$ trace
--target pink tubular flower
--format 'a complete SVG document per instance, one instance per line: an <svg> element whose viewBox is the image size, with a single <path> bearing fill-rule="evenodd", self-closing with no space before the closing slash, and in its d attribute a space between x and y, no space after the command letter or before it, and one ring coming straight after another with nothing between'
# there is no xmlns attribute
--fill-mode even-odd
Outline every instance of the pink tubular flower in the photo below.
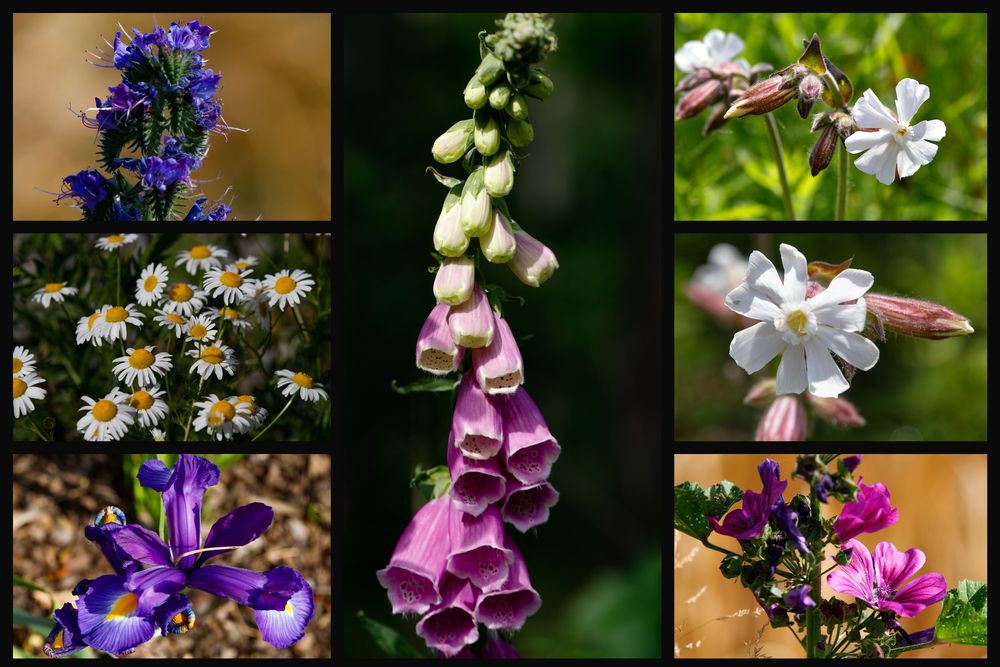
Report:
<svg viewBox="0 0 1000 667"><path fill-rule="evenodd" d="M505 521L512 524L516 529L523 533L529 529L545 523L549 517L549 509L557 503L559 498L559 493L546 481L528 485L523 484L515 479L508 479L507 488L507 495L502 507L501 513Z"/></svg>
<svg viewBox="0 0 1000 667"><path fill-rule="evenodd" d="M451 547L449 536L450 499L443 496L424 505L413 517L397 543L388 566L376 573L380 584L387 589L393 613L424 613L433 605L441 602L441 585L446 573L446 559Z"/></svg>
<svg viewBox="0 0 1000 667"><path fill-rule="evenodd" d="M475 516L482 514L488 506L504 498L506 491L506 478L501 470L499 456L483 460L476 460L463 455L462 450L454 446L454 435L449 435L447 460L452 482L449 492L455 508Z"/></svg>
<svg viewBox="0 0 1000 667"><path fill-rule="evenodd" d="M925 554L914 547L902 553L890 542L881 542L876 546L874 557L861 542L853 539L843 545L845 549L853 549L849 565L841 566L828 575L827 580L831 588L838 592L853 595L857 598L863 600L876 609L895 612L901 616L912 617L923 611L926 607L942 600L946 595L947 587L944 577L938 573L924 574L903 585L905 581L919 570L925 563Z"/></svg>
<svg viewBox="0 0 1000 667"><path fill-rule="evenodd" d="M561 448L549 430L540 410L522 386L503 403L502 411L504 430L504 456L507 469L518 481L527 484L537 483L548 478L553 464L561 452Z"/></svg>
<svg viewBox="0 0 1000 667"><path fill-rule="evenodd" d="M846 503L834 526L834 530L842 544L856 536L862 533L873 533L888 527L898 521L898 510L890 506L890 493L883 483L877 483L870 486L862 483L863 477L858 477L859 490L856 501Z"/></svg>
<svg viewBox="0 0 1000 667"><path fill-rule="evenodd" d="M504 630L513 631L520 630L528 617L537 612L541 605L541 598L532 586L528 574L526 562L515 541L511 536L507 534L505 544L513 552L513 561L510 567L510 574L499 590L483 593L477 601L474 613L476 620L492 630Z"/></svg>
<svg viewBox="0 0 1000 667"><path fill-rule="evenodd" d="M522 357L512 331L504 318L494 315L495 333L492 341L486 348L477 348L473 350L473 365L478 382L483 391L489 394L507 394L515 392L524 380Z"/></svg>
<svg viewBox="0 0 1000 667"><path fill-rule="evenodd" d="M485 460L496 456L503 444L502 418L499 408L493 398L484 393L474 378L473 374L470 370L464 375L458 390L453 416L451 436L455 447L459 448L466 457L478 460Z"/></svg>
<svg viewBox="0 0 1000 667"><path fill-rule="evenodd" d="M449 575L443 585L441 602L433 607L416 625L416 632L426 643L429 648L438 650L447 657L452 657L458 654L464 647L477 641L479 637L478 628L472 613L476 603L477 594L470 582Z"/></svg>
<svg viewBox="0 0 1000 667"><path fill-rule="evenodd" d="M448 322L455 344L469 348L487 347L492 342L494 334L494 315L485 294L477 282L470 298L460 305L451 308L448 315Z"/></svg>
<svg viewBox="0 0 1000 667"><path fill-rule="evenodd" d="M455 344L447 320L449 309L447 304L439 304L432 309L420 331L416 345L416 366L420 369L436 375L445 375L457 369L465 353L465 349Z"/></svg>
<svg viewBox="0 0 1000 667"><path fill-rule="evenodd" d="M805 441L806 419L805 410L798 396L794 395L778 396L761 418L754 439L756 441Z"/></svg>
<svg viewBox="0 0 1000 667"><path fill-rule="evenodd" d="M450 508L450 524L452 547L447 557L447 570L456 577L467 579L478 589L483 592L497 590L508 577L509 565L514 559L514 553L504 545L505 532L502 518L496 506L490 506L484 513L476 516Z"/></svg>
<svg viewBox="0 0 1000 667"><path fill-rule="evenodd" d="M553 252L547 246L536 239L523 230L519 228L514 231L516 243L516 249L512 258L507 265L519 280L527 286L537 287L548 280L559 266L558 262Z"/></svg>
<svg viewBox="0 0 1000 667"><path fill-rule="evenodd" d="M470 298L475 282L474 278L475 270L473 261L467 257L459 257L445 258L437 271L433 285L433 292L438 302L454 306L460 305Z"/></svg>

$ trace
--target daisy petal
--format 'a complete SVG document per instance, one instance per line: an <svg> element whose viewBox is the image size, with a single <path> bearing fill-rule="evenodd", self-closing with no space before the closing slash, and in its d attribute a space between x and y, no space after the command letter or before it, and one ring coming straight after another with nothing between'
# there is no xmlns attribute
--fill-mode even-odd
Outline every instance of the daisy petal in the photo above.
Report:
<svg viewBox="0 0 1000 667"><path fill-rule="evenodd" d="M747 283L742 283L727 295L725 301L726 306L731 310L752 319L770 322L781 315L781 309L771 301L767 295L754 289Z"/></svg>
<svg viewBox="0 0 1000 667"><path fill-rule="evenodd" d="M817 331L817 335L824 344L839 356L853 366L862 370L869 370L876 364L879 358L879 349L872 341L856 333L848 332L821 326Z"/></svg>
<svg viewBox="0 0 1000 667"><path fill-rule="evenodd" d="M845 140L845 148L852 154L861 152L875 147L886 142L891 141L892 136L888 130L878 130L874 132L865 132L861 131L855 132Z"/></svg>
<svg viewBox="0 0 1000 667"><path fill-rule="evenodd" d="M929 121L922 121L911 127L911 136L913 140L939 141L945 137L946 133L946 127L944 122L940 120L931 120Z"/></svg>
<svg viewBox="0 0 1000 667"><path fill-rule="evenodd" d="M856 103L852 114L859 128L868 128L883 129L893 132L897 130L897 122L890 110L881 102L871 89L868 89Z"/></svg>
<svg viewBox="0 0 1000 667"><path fill-rule="evenodd" d="M792 246L785 244L780 244L780 251L785 272L783 284L787 301L791 303L798 303L805 299L808 275L806 258L802 253Z"/></svg>
<svg viewBox="0 0 1000 667"><path fill-rule="evenodd" d="M874 278L871 273L857 269L846 269L836 276L831 282L828 288L807 301L819 318L819 310L828 306L839 304L859 298L871 288L874 282Z"/></svg>
<svg viewBox="0 0 1000 667"><path fill-rule="evenodd" d="M818 338L814 337L805 341L805 345L807 361L808 387L809 391L817 396L825 398L835 398L849 387L839 368L831 356L826 346Z"/></svg>
<svg viewBox="0 0 1000 667"><path fill-rule="evenodd" d="M824 325L845 331L860 332L865 326L867 309L863 298L859 298L856 303L842 305L836 304L827 306L814 311L818 324Z"/></svg>
<svg viewBox="0 0 1000 667"><path fill-rule="evenodd" d="M762 253L758 251L753 251L748 260L748 267L745 280L754 289L769 296L774 303L781 303L785 301L785 294L782 282L772 262Z"/></svg>
<svg viewBox="0 0 1000 667"><path fill-rule="evenodd" d="M790 345L785 350L777 372L776 381L776 391L777 395L786 394L800 394L807 389L807 369L805 359L805 351L803 345Z"/></svg>
<svg viewBox="0 0 1000 667"><path fill-rule="evenodd" d="M730 355L738 365L748 373L753 373L759 370L781 352L785 345L781 335L770 322L761 322L749 328L736 333L730 345Z"/></svg>
<svg viewBox="0 0 1000 667"><path fill-rule="evenodd" d="M896 85L896 107L899 119L902 124L908 125L919 108L930 96L929 87L918 82L911 78L905 78Z"/></svg>

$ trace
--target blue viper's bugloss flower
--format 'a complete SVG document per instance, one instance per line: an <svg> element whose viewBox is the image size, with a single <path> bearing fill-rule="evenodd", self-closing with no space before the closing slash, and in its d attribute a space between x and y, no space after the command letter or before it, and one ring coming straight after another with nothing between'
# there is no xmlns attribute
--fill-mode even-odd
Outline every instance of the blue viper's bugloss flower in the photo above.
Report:
<svg viewBox="0 0 1000 667"><path fill-rule="evenodd" d="M77 198L82 206L91 208L104 200L108 193L107 181L97 170L83 170L74 175L68 176L63 179L63 193L58 199L69 197Z"/></svg>
<svg viewBox="0 0 1000 667"><path fill-rule="evenodd" d="M273 509L259 501L237 508L216 522L201 545L201 505L206 488L218 484L219 468L203 457L181 454L174 468L167 468L160 460L145 461L137 475L141 486L161 492L168 530L168 542L139 524L126 525L124 514L116 508L105 508L85 530L86 537L98 545L116 573L81 581L73 591L77 598L76 608L68 604L55 613L57 624L46 641L45 652L52 657L63 657L89 646L114 654L126 654L158 633L165 636L189 631L195 624L195 612L188 598L180 592L188 586L231 599L252 609L263 639L278 648L287 648L302 638L314 611L313 591L303 576L292 568L281 566L262 573L207 561L256 540L268 529L273 519Z"/></svg>

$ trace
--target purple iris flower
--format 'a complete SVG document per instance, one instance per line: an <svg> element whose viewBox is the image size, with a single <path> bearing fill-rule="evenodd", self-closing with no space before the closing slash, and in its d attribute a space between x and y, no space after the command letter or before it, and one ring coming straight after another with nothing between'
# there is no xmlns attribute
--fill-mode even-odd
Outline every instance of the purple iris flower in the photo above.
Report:
<svg viewBox="0 0 1000 667"><path fill-rule="evenodd" d="M930 605L942 600L948 591L944 577L938 573L923 574L904 585L905 581L919 570L925 562L925 555L921 550L914 548L901 552L890 542L881 542L876 547L874 555L858 540L850 540L845 546L852 549L851 561L845 566L841 566L828 575L827 582L837 592L854 595L876 609L895 612L902 616L913 617Z"/></svg>
<svg viewBox="0 0 1000 667"><path fill-rule="evenodd" d="M58 197L57 201L67 197L77 198L82 206L92 208L104 200L108 193L107 181L97 170L83 170L74 175L67 176L63 180L63 194Z"/></svg>
<svg viewBox="0 0 1000 667"><path fill-rule="evenodd" d="M843 510L834 525L834 530L842 544L862 533L873 533L888 527L898 521L898 510L890 506L890 494L887 488L881 482L871 486L862 483L863 478L858 478L859 490L856 501L846 503Z"/></svg>
<svg viewBox="0 0 1000 667"><path fill-rule="evenodd" d="M804 553L811 553L809 546L797 524L798 517L798 513L785 503L783 498L779 497L774 503L771 514L780 528L799 550Z"/></svg>
<svg viewBox="0 0 1000 667"><path fill-rule="evenodd" d="M788 483L779 479L779 464L771 459L765 459L757 468L763 484L761 494L748 490L744 492L742 509L732 511L726 515L721 525L715 517L707 517L716 532L743 540L755 538L763 532L775 503L781 496Z"/></svg>
<svg viewBox="0 0 1000 667"><path fill-rule="evenodd" d="M787 592L783 599L784 603L788 610L794 613L805 613L808 608L816 607L816 603L809 595L812 586L804 585Z"/></svg>

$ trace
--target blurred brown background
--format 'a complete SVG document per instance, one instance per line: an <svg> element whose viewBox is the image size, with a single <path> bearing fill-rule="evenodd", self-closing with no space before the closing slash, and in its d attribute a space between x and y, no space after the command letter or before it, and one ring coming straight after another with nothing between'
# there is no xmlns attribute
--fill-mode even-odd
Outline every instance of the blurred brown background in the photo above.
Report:
<svg viewBox="0 0 1000 667"><path fill-rule="evenodd" d="M987 580L987 468L985 455L897 455L867 454L854 474L863 477L866 484L885 483L891 494L892 506L899 510L899 521L885 530L857 537L871 550L881 541L889 541L902 551L916 546L926 554L926 563L916 575L939 571L952 589L960 579ZM767 621L751 593L734 580L724 579L718 570L723 554L705 548L693 538L675 531L674 607L675 645L683 658L747 657L747 644ZM789 479L795 465L795 455L761 453L748 455L675 455L674 484L690 480L707 487L726 478L742 488L760 492L761 484L756 466L767 456L780 463L781 478L789 481L784 495L787 501L799 493L808 493L808 485L800 479ZM764 654L771 657L803 657L801 648L786 630L766 628L760 641ZM900 658L987 657L986 647L950 645L940 645L930 649L905 653ZM941 610L941 603L936 603L913 618L900 620L906 631L917 631L932 626ZM708 541L739 553L738 540L712 533ZM822 507L827 518L839 514L843 505L833 499ZM711 620L733 614L748 608L747 615L721 620ZM832 565L833 547L828 547L824 570ZM854 601L850 595L836 594L847 601ZM824 595L832 594L824 579Z"/></svg>
<svg viewBox="0 0 1000 667"><path fill-rule="evenodd" d="M208 67L223 74L217 97L223 105L223 116L230 126L251 129L249 133L231 131L228 142L221 136L212 134L209 154L195 175L204 193L210 199L220 198L230 185L235 198L233 218L241 220L328 220L331 216L331 22L329 14L208 14L155 14L156 24L168 28L172 20L182 24L195 18L217 31L204 54ZM94 106L94 97L106 98L109 87L120 83L120 71L88 65L86 50L112 52L103 40L113 43L119 20L131 36L132 26L149 33L155 27L153 14L13 14L13 220L78 220L76 208L53 204L54 197L38 192L35 187L59 193L63 177L96 165L96 130L87 129L67 109L67 105L77 111Z"/></svg>

